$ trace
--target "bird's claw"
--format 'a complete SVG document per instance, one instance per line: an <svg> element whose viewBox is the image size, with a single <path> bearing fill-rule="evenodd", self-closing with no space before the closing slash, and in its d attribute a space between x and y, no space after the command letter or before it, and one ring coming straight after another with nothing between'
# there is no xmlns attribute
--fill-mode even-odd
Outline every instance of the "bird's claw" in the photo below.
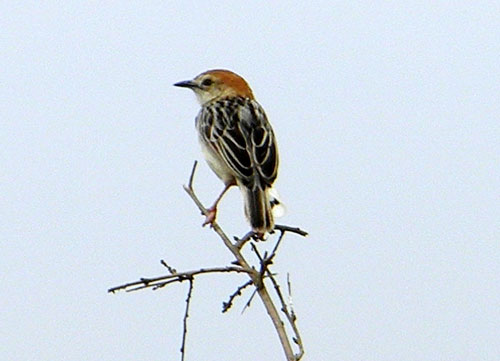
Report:
<svg viewBox="0 0 500 361"><path fill-rule="evenodd" d="M207 210L205 217L206 216L204 223L202 225L203 227L207 225L209 225L212 227L214 222L215 222L217 210L215 207L212 207L208 209Z"/></svg>

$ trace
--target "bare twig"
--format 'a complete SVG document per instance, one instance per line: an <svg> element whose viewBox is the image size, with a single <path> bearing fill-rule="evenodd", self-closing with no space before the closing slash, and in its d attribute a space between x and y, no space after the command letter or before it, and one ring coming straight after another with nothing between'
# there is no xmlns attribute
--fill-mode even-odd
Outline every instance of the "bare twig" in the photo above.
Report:
<svg viewBox="0 0 500 361"><path fill-rule="evenodd" d="M247 271L238 266L228 266L224 267L202 268L197 270L182 272L171 274L154 278L142 278L137 281L128 283L108 289L108 292L113 293L122 290L130 292L146 288L159 289L171 283L180 282L191 279L196 276L201 274L216 273L228 273L232 272L239 273L245 273Z"/></svg>
<svg viewBox="0 0 500 361"><path fill-rule="evenodd" d="M171 274L176 274L177 272L174 268L169 265L163 260L161 260L160 263L165 267L166 267Z"/></svg>
<svg viewBox="0 0 500 361"><path fill-rule="evenodd" d="M308 235L308 233L304 231L297 227L292 227L284 225L275 225L273 232L274 234L274 231L280 231L280 236L278 242L279 243L283 237L286 232L288 232L295 233L304 237ZM251 239L256 235L254 231L250 231L247 233L241 238L234 237L234 238L236 242L235 246L240 249L242 248L245 243Z"/></svg>
<svg viewBox="0 0 500 361"><path fill-rule="evenodd" d="M296 343L299 349L299 353L295 355L295 360L297 361L301 359L304 353L303 343L296 323L296 316L290 301L290 309L287 305L282 294L280 287L274 276L268 267L272 262L285 231L282 232L269 257L266 253L263 257L256 247L255 243L251 243L252 250L256 255L261 265L260 273L262 278L266 277L270 279L281 304L281 309L294 333L293 341ZM291 300L291 285L289 275L287 275L288 292Z"/></svg>
<svg viewBox="0 0 500 361"><path fill-rule="evenodd" d="M289 303L290 312L293 319L294 321L296 318L293 306L292 293L290 277L290 275L291 274L287 273L287 283L289 299L288 305Z"/></svg>
<svg viewBox="0 0 500 361"><path fill-rule="evenodd" d="M236 291L232 294L230 296L228 301L223 303L222 313L224 313L228 311L232 306L233 302L236 297L241 296L243 290L247 287L253 284L252 280L250 280L238 287Z"/></svg>
<svg viewBox="0 0 500 361"><path fill-rule="evenodd" d="M295 336L293 339L296 344L298 345L299 349L299 353L300 354L296 355L297 360L301 359L304 353L304 348L300 334L296 322L297 318L293 307L292 296L290 277L288 273L287 275L287 281L289 297L290 301L289 302L290 308L289 306L290 311L288 316L287 317L294 332Z"/></svg>
<svg viewBox="0 0 500 361"><path fill-rule="evenodd" d="M243 237L239 239L236 237L234 237L234 238L236 242L235 246L239 249L241 249L245 243L251 239L255 234L256 233L252 231L248 231Z"/></svg>
<svg viewBox="0 0 500 361"><path fill-rule="evenodd" d="M219 236L223 241L225 245L231 252L235 256L237 264L250 273L252 272L252 268L248 264L241 254L238 248L233 244L229 238L223 231L216 221L212 221L212 228ZM195 160L195 164L193 167L188 186L184 186L185 190L195 203L204 216L208 215L207 210L203 205L194 192L193 186L192 185L197 162Z"/></svg>
<svg viewBox="0 0 500 361"><path fill-rule="evenodd" d="M281 304L281 311L285 314L286 318L294 333L293 341L296 343L299 349L299 353L295 355L295 360L300 360L304 353L304 349L300 333L296 324L296 316L292 307L288 308L281 291L280 287L273 274L266 268L266 275L271 281L277 294ZM288 277L288 284L289 294L291 298L291 285Z"/></svg>
<svg viewBox="0 0 500 361"><path fill-rule="evenodd" d="M195 160L193 166L190 176L188 186L191 190L193 184L194 176L198 162L199 161Z"/></svg>
<svg viewBox="0 0 500 361"><path fill-rule="evenodd" d="M304 231L297 227L292 227L284 225L275 225L274 229L277 230L279 230L283 232L290 232L298 234L305 237L306 236L308 235L308 232Z"/></svg>
<svg viewBox="0 0 500 361"><path fill-rule="evenodd" d="M251 303L253 300L255 296L256 293L257 295L257 288L255 288L252 294L249 298L242 310L241 313L242 314L244 313L246 309L250 307Z"/></svg>
<svg viewBox="0 0 500 361"><path fill-rule="evenodd" d="M265 252L264 256L261 255L255 243L251 243L251 246L252 250L256 255L259 260L260 265L260 269L259 274L261 278L262 279L263 279L265 274L268 269L267 268L268 265L272 264L272 260L274 256L274 254L268 257L267 252Z"/></svg>
<svg viewBox="0 0 500 361"><path fill-rule="evenodd" d="M186 305L185 312L183 320L183 334L181 347L180 352L181 350L181 361L184 361L185 355L185 345L187 334L187 320L189 316L189 310L192 293L194 281L193 277L189 278L189 288L186 300Z"/></svg>
<svg viewBox="0 0 500 361"><path fill-rule="evenodd" d="M281 233L272 251L271 252L271 257L275 257L274 256L276 253L279 246L280 245L285 233L285 231L281 231Z"/></svg>

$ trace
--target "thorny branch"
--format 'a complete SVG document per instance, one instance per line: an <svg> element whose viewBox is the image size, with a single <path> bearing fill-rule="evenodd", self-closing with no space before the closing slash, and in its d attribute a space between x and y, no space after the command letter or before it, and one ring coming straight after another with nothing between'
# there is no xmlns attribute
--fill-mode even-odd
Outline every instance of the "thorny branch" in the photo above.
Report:
<svg viewBox="0 0 500 361"><path fill-rule="evenodd" d="M148 288L155 290L176 282L189 281L189 286L183 323L183 333L181 349L181 361L184 361L187 330L187 322L195 277L202 274L215 273L247 273L250 279L231 294L228 301L223 303L223 313L230 309L235 298L241 295L243 290L253 284L255 288L254 292L246 304L245 308L249 306L255 294L259 295L272 321L281 342L287 361L299 361L304 353L303 344L296 323L296 317L292 306L288 307L281 292L280 287L273 274L269 269L286 232L294 233L306 237L307 233L299 228L282 225L275 225L274 233L279 230L280 234L270 254L261 255L256 245L252 241L251 246L259 261L259 270L248 262L241 252L245 243L252 239L254 235L251 231L241 239L235 238L234 244L215 220L211 226L235 258L231 266L203 268L197 270L178 272L162 260L162 265L166 267L170 274L153 278L142 278L137 281L128 283L107 290L112 293L121 290L130 292ZM294 335L292 339L299 349L298 353L294 355L284 323L281 319L277 309L266 287L265 278L270 278L281 305L281 311L285 314L286 320L293 331ZM197 197L193 188L193 184L197 161L195 161L189 179L188 185L183 187L202 213L205 217L208 211ZM289 297L291 297L291 286L288 278Z"/></svg>

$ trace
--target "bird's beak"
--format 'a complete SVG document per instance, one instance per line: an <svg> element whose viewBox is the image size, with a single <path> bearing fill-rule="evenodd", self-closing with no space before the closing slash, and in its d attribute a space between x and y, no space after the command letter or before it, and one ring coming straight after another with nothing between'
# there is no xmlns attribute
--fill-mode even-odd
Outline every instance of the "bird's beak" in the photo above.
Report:
<svg viewBox="0 0 500 361"><path fill-rule="evenodd" d="M186 81L181 81L174 84L174 86L180 87L191 88L191 89L195 88L199 88L199 85L195 82L193 80L190 80Z"/></svg>

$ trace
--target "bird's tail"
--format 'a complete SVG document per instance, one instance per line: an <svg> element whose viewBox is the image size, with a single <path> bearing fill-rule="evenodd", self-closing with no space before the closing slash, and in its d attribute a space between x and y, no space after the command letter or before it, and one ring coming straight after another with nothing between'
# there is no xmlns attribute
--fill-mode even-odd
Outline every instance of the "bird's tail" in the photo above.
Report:
<svg viewBox="0 0 500 361"><path fill-rule="evenodd" d="M268 189L264 189L257 188L253 190L246 187L241 187L243 193L245 212L246 216L249 221L253 231L259 234L263 235L264 233L272 231L274 227L274 222L272 210L272 206Z"/></svg>

